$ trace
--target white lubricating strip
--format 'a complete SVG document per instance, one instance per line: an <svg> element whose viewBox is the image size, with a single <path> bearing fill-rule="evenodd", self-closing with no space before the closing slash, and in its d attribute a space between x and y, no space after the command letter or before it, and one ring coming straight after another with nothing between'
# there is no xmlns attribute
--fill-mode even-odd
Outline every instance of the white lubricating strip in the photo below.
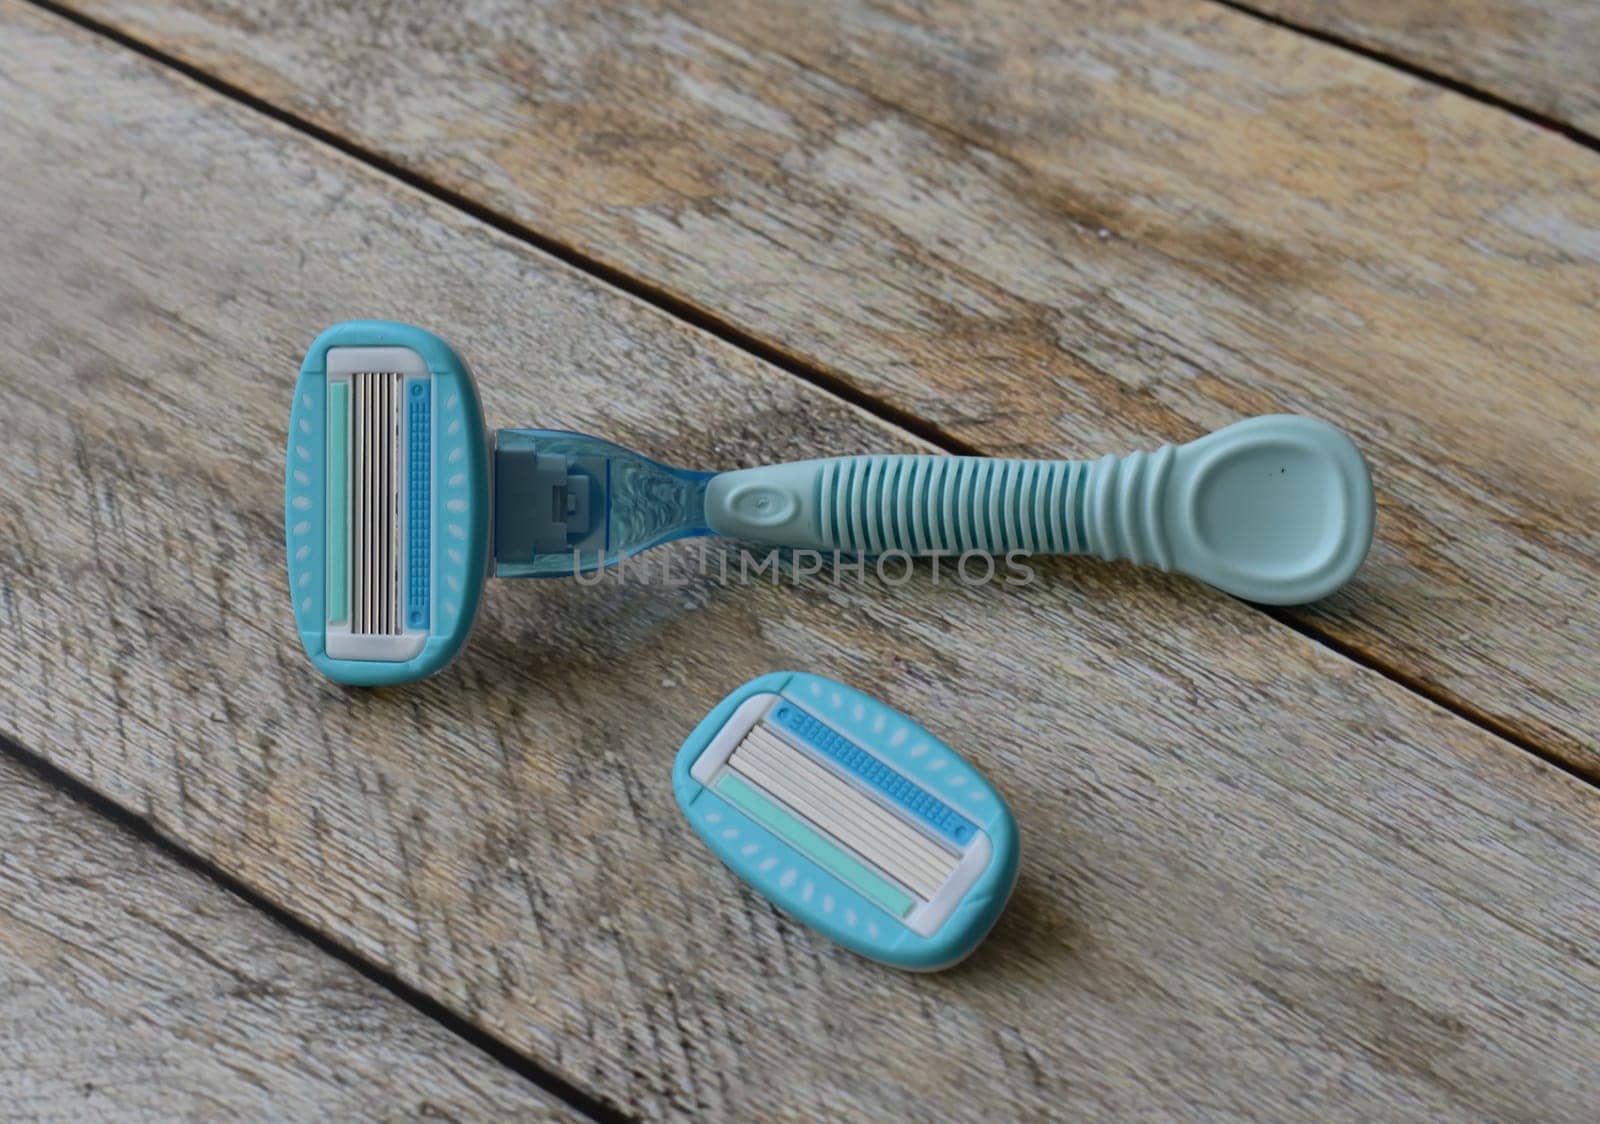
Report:
<svg viewBox="0 0 1600 1124"><path fill-rule="evenodd" d="M926 900L933 898L954 872L960 859L764 726L755 725L727 762L796 812Z"/></svg>

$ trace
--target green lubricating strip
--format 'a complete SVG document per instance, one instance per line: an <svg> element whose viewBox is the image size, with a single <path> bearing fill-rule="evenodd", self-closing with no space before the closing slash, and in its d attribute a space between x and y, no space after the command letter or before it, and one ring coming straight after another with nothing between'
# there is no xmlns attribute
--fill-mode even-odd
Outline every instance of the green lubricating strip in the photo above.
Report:
<svg viewBox="0 0 1600 1124"><path fill-rule="evenodd" d="M726 771L714 787L716 792L759 824L898 918L906 917L916 900L874 872L796 817L732 773Z"/></svg>
<svg viewBox="0 0 1600 1124"><path fill-rule="evenodd" d="M348 563L347 528L347 451L349 435L348 414L349 383L345 382L332 382L329 388L327 465L328 500L327 507L327 613L329 624L345 620L347 615Z"/></svg>

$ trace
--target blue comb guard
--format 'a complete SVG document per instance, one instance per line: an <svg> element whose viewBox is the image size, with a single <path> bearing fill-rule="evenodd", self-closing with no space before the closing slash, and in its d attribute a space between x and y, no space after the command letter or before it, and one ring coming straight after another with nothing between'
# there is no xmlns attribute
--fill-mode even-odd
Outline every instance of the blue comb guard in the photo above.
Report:
<svg viewBox="0 0 1600 1124"><path fill-rule="evenodd" d="M752 680L727 697L693 731L678 754L674 770L674 793L690 824L725 864L780 908L853 951L896 967L924 972L946 968L970 954L995 923L1015 884L1019 854L1016 827L1005 801L984 778L939 739L906 717L867 695L826 678L799 672L778 672Z"/></svg>

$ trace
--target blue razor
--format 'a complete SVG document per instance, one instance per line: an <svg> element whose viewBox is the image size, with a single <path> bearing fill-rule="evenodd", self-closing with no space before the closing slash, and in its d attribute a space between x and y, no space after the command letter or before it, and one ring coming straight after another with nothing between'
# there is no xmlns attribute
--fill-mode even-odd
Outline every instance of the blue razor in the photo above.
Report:
<svg viewBox="0 0 1600 1124"><path fill-rule="evenodd" d="M382 321L353 321L331 327L315 340L301 365L290 422L285 511L290 587L302 643L319 670L340 683L376 686L413 682L445 667L466 642L486 577L556 577L590 572L679 537L719 534L773 546L867 555L1075 554L1134 561L1190 575L1247 600L1270 604L1301 604L1330 594L1350 578L1367 554L1375 521L1372 488L1365 461L1346 435L1325 422L1289 414L1250 418L1181 446L1077 462L904 455L836 457L717 473L672 468L599 438L563 431L502 429L490 436L467 365L444 341L420 328Z"/></svg>
<svg viewBox="0 0 1600 1124"><path fill-rule="evenodd" d="M1014 820L1003 798L974 768L927 730L884 704L841 683L806 673L779 672L753 680L731 694L689 735L677 758L672 776L676 798L693 829L734 872L788 914L859 953L897 967L927 972L948 967L968 955L988 933L1008 900L1018 874L1019 846Z"/></svg>

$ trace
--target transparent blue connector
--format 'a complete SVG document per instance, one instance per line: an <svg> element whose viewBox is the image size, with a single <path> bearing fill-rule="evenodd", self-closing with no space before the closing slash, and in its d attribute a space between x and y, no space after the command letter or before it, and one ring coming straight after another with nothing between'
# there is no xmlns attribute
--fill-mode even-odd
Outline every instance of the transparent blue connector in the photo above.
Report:
<svg viewBox="0 0 1600 1124"><path fill-rule="evenodd" d="M706 520L706 486L714 474L666 466L608 441L569 431L506 429L495 434L494 574L501 577L568 577L593 571L673 539L712 534Z"/></svg>

